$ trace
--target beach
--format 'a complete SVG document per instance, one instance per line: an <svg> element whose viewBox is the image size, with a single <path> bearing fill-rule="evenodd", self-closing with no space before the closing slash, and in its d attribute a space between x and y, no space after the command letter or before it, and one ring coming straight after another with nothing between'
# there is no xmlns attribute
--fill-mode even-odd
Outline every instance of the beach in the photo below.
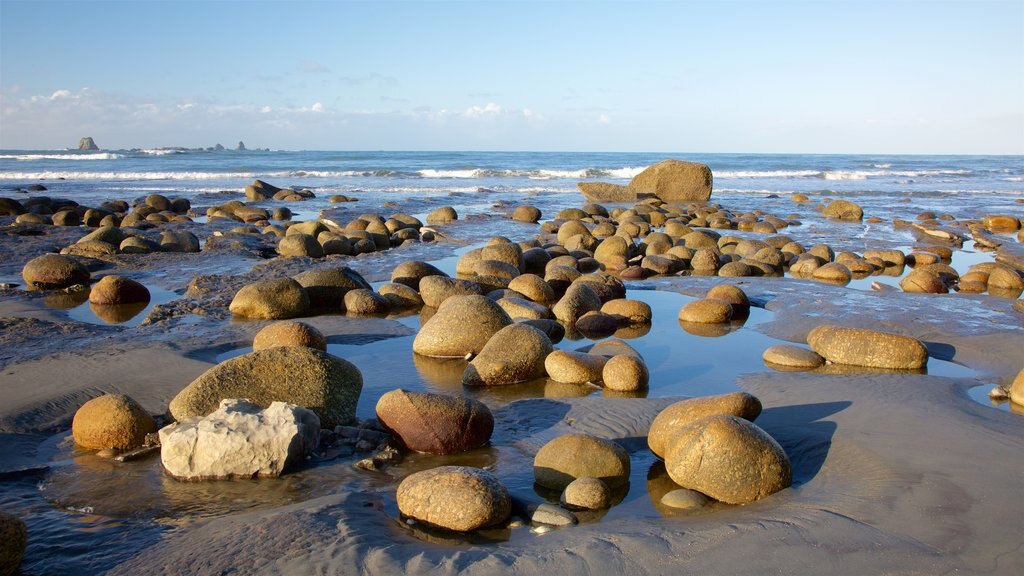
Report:
<svg viewBox="0 0 1024 576"><path fill-rule="evenodd" d="M33 198L71 199L85 209L118 199L135 208L155 195L189 200L186 210L149 210L135 234L177 246L195 237L198 252L167 247L142 254L93 246L71 255L96 279L119 274L148 288L148 304L117 312L90 303L88 289L29 290L21 272L30 260L74 245L97 226L53 224L0 216L0 497L0 511L20 517L29 529L22 574L70 571L122 574L223 573L662 573L1015 574L1024 569L1020 498L1023 407L988 397L993 388L1007 390L1024 365L1024 313L1019 291L970 286L968 271L999 267L1019 281L1024 270L1020 232L990 225L1000 215L1019 226L1024 212L1021 157L476 153L365 153L154 150L93 151L3 151L0 155L0 196L25 204ZM556 350L575 351L610 338L626 342L645 362L650 384L640 391L620 394L603 385L558 383L546 376L497 386L464 386L465 359L431 359L413 352L414 340L436 311L412 307L364 315L322 310L297 316L326 337L326 352L353 364L362 375L355 427L374 420L380 396L396 388L480 400L494 415L494 432L486 446L451 455L406 454L374 471L354 466L377 451L340 449L274 478L184 482L169 477L156 454L120 463L70 441L73 416L86 401L108 393L126 394L166 425L171 402L186 386L216 366L253 352L253 338L273 320L245 318L228 307L245 285L347 266L380 294L399 264L421 260L449 276L490 242L546 252L547 259L572 253L577 266L651 308L652 322L585 335L564 320ZM648 431L659 412L680 399L738 392L753 394L765 408L754 423L778 442L792 466L791 486L742 506L716 503L691 512L665 507L661 497L678 487L648 447ZM559 500L534 486L533 457L549 442L571 432L612 440L627 451L632 470L614 505L559 529L529 521L530 507ZM435 529L400 513L395 494L403 478L449 464L486 470L507 487L514 508L506 520L487 529L458 533ZM916 338L928 352L927 369L897 370L833 362L811 370L789 371L766 365L761 353L775 345L809 346L809 333L825 324ZM588 202L576 183L627 185L647 168L669 156L706 163L715 177L710 203L639 198L629 202ZM716 325L680 323L679 311L722 283L737 286L748 296L751 310ZM314 220L346 242L348 254L320 255L281 256L285 228ZM413 240L371 237L373 215L412 217ZM233 219L216 212L234 201L269 213L287 207L290 218ZM832 255L805 274L793 271L799 257L790 241L806 252L825 243ZM311 198L257 199L245 189L257 179ZM927 268L948 293L908 292L906 278ZM630 248L621 261L595 249L618 231ZM871 249L916 257L899 267L868 262ZM862 209L858 219L826 216L837 199ZM846 278L814 276L815 269L843 262ZM511 217L523 205L539 209L537 222ZM702 248L716 256L712 270L694 266ZM568 220L590 231L558 241ZM431 213L451 207L458 217L428 224ZM490 274L462 276L500 292ZM652 247L659 232L669 238L664 251ZM377 247L354 255L357 238ZM671 220L687 229L670 235Z"/></svg>

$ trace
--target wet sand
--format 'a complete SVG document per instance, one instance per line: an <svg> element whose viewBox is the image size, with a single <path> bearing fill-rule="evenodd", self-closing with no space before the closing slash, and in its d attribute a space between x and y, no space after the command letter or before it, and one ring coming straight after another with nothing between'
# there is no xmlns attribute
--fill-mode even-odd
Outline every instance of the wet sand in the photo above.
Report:
<svg viewBox="0 0 1024 576"><path fill-rule="evenodd" d="M657 319L649 332L631 341L651 366L651 387L647 398L607 398L596 388L558 386L544 380L478 394L495 411L497 423L491 446L456 457L412 456L381 474L353 470L354 457L325 462L275 480L182 485L162 476L158 459L116 464L74 449L66 440L74 412L83 402L107 391L129 394L153 414L162 414L178 391L219 360L245 351L265 321L233 321L225 308L236 288L259 277L290 275L314 266L349 265L374 282L387 280L394 265L409 259L431 260L451 269L458 252L493 235L492 217L443 227L449 241L409 246L354 258L264 260L251 249L232 248L192 254L121 255L93 263L101 273L127 273L166 294L129 324L107 324L73 302L54 301L54 294L10 290L0 300L0 509L25 515L30 531L25 573L46 573L63 564L118 574L222 573L567 573L750 573L1018 574L1024 569L1024 516L1020 501L1023 416L973 401L967 394L1009 382L1022 366L1022 316L1011 309L1012 300L985 295L934 296L863 290L789 278L732 278L756 304L750 318L719 339L686 334L674 319L679 306L726 279L711 277L669 277L628 283L628 297L650 300ZM545 441L565 432L587 432L618 440L630 451L633 468L629 490L605 516L541 535L526 526L485 531L468 538L418 531L400 520L393 500L397 480L420 469L453 463L488 467L521 503L544 500L532 487L532 455ZM747 506L722 506L698 515L673 514L656 500L668 481L646 446L646 430L658 411L674 399L740 389L758 396L766 408L757 423L779 441L794 464L794 487ZM458 378L465 363L414 360L410 347L419 317L369 318L323 315L304 319L328 336L329 350L359 365L366 382L356 414L368 419L379 396L393 387L462 393ZM786 342L804 344L807 331L820 324L837 323L915 336L925 342L933 359L926 375L859 370L781 373L758 362L764 346ZM50 246L66 245L85 232L51 228L44 236L2 236L0 249L12 256L0 268L4 281L13 281L22 263ZM498 229L518 241L536 234L537 226L508 226ZM589 340L559 343L561 349L577 349Z"/></svg>

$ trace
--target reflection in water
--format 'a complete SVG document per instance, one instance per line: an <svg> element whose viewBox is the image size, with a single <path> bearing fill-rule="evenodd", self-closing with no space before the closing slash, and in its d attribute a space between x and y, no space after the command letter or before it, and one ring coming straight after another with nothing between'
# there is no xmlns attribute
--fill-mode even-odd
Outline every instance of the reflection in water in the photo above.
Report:
<svg viewBox="0 0 1024 576"><path fill-rule="evenodd" d="M462 375L468 363L465 359L437 358L411 353L416 370L424 381L441 391L462 393Z"/></svg>
<svg viewBox="0 0 1024 576"><path fill-rule="evenodd" d="M723 337L736 329L730 324L720 323L722 324L710 324L678 320L680 327L686 332L695 336L708 337Z"/></svg>
<svg viewBox="0 0 1024 576"><path fill-rule="evenodd" d="M140 302L135 303L116 305L102 305L90 303L89 308L96 317L109 324L120 324L130 320L145 310L148 306L148 302Z"/></svg>
<svg viewBox="0 0 1024 576"><path fill-rule="evenodd" d="M663 517L675 517L692 516L709 513L726 505L714 501L710 499L707 505L694 508L676 508L663 504L662 500L666 494L682 488L671 479L666 471L664 461L656 460L648 471L646 487L652 505Z"/></svg>
<svg viewBox="0 0 1024 576"><path fill-rule="evenodd" d="M72 309L81 305L88 301L89 293L89 289L77 289L66 291L58 291L47 294L42 300L45 305L50 308L60 310L67 310Z"/></svg>

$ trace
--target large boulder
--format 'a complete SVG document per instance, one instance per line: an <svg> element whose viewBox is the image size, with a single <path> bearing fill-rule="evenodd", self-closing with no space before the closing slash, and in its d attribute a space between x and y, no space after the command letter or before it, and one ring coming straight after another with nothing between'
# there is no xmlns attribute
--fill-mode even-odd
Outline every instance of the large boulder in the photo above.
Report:
<svg viewBox="0 0 1024 576"><path fill-rule="evenodd" d="M576 185L586 199L592 202L630 203L636 201L637 197L636 191L627 186L601 182L581 182Z"/></svg>
<svg viewBox="0 0 1024 576"><path fill-rule="evenodd" d="M361 373L353 364L322 351L300 346L285 346L268 348L226 360L203 373L185 388L170 402L169 413L176 421L212 413L224 399L243 397L265 407L276 401L286 402L311 409L318 415L324 427L349 424L355 420L355 409L363 384Z"/></svg>
<svg viewBox="0 0 1024 576"><path fill-rule="evenodd" d="M321 258L325 256L324 251L322 246L315 237L307 234L296 233L294 234L288 234L279 240L277 250L280 255L286 257L298 257Z"/></svg>
<svg viewBox="0 0 1024 576"><path fill-rule="evenodd" d="M482 289L479 284L465 279L451 278L446 275L432 275L422 277L418 282L418 290L425 306L440 308L441 304L450 297L454 296L477 295L482 294Z"/></svg>
<svg viewBox="0 0 1024 576"><path fill-rule="evenodd" d="M665 202L706 202L711 198L713 178L711 170L708 166L702 163L681 161L669 159L652 165L634 177L628 187L635 195L652 193Z"/></svg>
<svg viewBox="0 0 1024 576"><path fill-rule="evenodd" d="M260 319L285 319L307 315L310 309L310 300L306 291L296 280L289 278L281 278L260 281L244 286L236 293L229 306L229 310L236 316Z"/></svg>
<svg viewBox="0 0 1024 576"><path fill-rule="evenodd" d="M465 398L437 394L412 392L397 388L382 395L376 406L376 413L380 423L393 432L406 447L416 452L436 454L451 454L478 448L487 444L493 431L494 421L492 413L482 402Z"/></svg>
<svg viewBox="0 0 1024 576"><path fill-rule="evenodd" d="M145 286L138 282L121 276L109 275L104 277L91 288L89 295L89 303L100 305L118 305L125 304L146 303L150 301L150 292Z"/></svg>
<svg viewBox="0 0 1024 576"><path fill-rule="evenodd" d="M574 480L585 477L592 477L600 479L613 489L627 484L630 472L630 461L628 453L618 444L612 441L585 434L566 434L553 439L544 445L537 453L534 460L534 476L537 484L561 492Z"/></svg>
<svg viewBox="0 0 1024 576"><path fill-rule="evenodd" d="M623 392L635 392L647 389L649 382L649 370L641 357L633 355L624 354L611 357L605 364L602 371L602 379L606 389Z"/></svg>
<svg viewBox="0 0 1024 576"><path fill-rule="evenodd" d="M511 499L507 489L495 476L481 469L459 466L443 466L411 474L405 478L398 487L396 497L399 510L403 515L436 527L463 532L494 525L505 521L511 513Z"/></svg>
<svg viewBox="0 0 1024 576"><path fill-rule="evenodd" d="M253 351L279 346L303 346L325 351L327 346L326 338L318 329L304 322L296 321L282 321L267 325L256 334L253 341Z"/></svg>
<svg viewBox="0 0 1024 576"><path fill-rule="evenodd" d="M834 200L823 208L822 212L825 217L843 220L862 220L863 216L863 211L861 207L853 202L845 200Z"/></svg>
<svg viewBox="0 0 1024 576"><path fill-rule="evenodd" d="M490 299L481 295L451 296L444 301L435 314L422 326L413 343L413 351L418 354L435 357L464 357L468 354L478 355L494 334L513 322L504 310Z"/></svg>
<svg viewBox="0 0 1024 576"><path fill-rule="evenodd" d="M107 394L90 400L81 406L75 414L72 423L72 433L75 443L80 447L93 450L115 449L124 450L138 447L144 444L146 435L158 431L154 419L133 398L120 394Z"/></svg>
<svg viewBox="0 0 1024 576"><path fill-rule="evenodd" d="M928 360L928 351L920 341L911 337L863 329L855 329L829 325L822 325L811 330L807 337L807 342L815 352L833 363L886 369L915 370L925 368Z"/></svg>
<svg viewBox="0 0 1024 576"><path fill-rule="evenodd" d="M602 305L601 298L589 284L584 282L575 282L570 285L561 299L552 307L552 311L557 319L569 327L574 327L579 318L588 312L601 310Z"/></svg>
<svg viewBox="0 0 1024 576"><path fill-rule="evenodd" d="M79 284L84 284L89 281L90 273L84 266L74 259L56 254L44 254L25 263L22 272L22 276L29 288L36 289L57 289Z"/></svg>
<svg viewBox="0 0 1024 576"><path fill-rule="evenodd" d="M224 399L214 413L172 424L160 430L161 458L165 471L172 477L183 480L200 480L269 477L278 477L288 468L301 464L317 447L320 429L320 419L310 410L283 402L273 402L266 408L244 400Z"/></svg>
<svg viewBox="0 0 1024 576"><path fill-rule="evenodd" d="M100 149L97 145L92 137L82 137L79 142L78 149L81 150L95 151Z"/></svg>
<svg viewBox="0 0 1024 576"><path fill-rule="evenodd" d="M684 426L667 439L665 457L666 469L672 480L684 488L692 489L729 504L743 504L755 501L788 487L792 482L792 468L788 457L780 445L762 429L747 420L729 415L712 415Z"/></svg>
<svg viewBox="0 0 1024 576"><path fill-rule="evenodd" d="M266 200L274 197L274 195L283 189L277 187L256 178L251 185L246 186L245 190L246 200L251 202L256 201ZM243 145L240 141L239 146Z"/></svg>
<svg viewBox="0 0 1024 576"><path fill-rule="evenodd" d="M431 276L436 276L447 277L448 275L433 265L422 261L407 261L396 266L391 275L391 282L406 285L414 289L419 290L421 281L424 277Z"/></svg>
<svg viewBox="0 0 1024 576"><path fill-rule="evenodd" d="M652 452L660 458L665 458L666 441L684 426L711 415L730 415L753 421L759 416L762 410L761 402L755 397L745 392L736 392L718 395L685 399L668 406L657 415L651 425L648 434L648 445Z"/></svg>
<svg viewBox="0 0 1024 576"><path fill-rule="evenodd" d="M311 307L321 309L341 309L347 292L354 289L363 289L372 290L371 285L357 272L348 267L338 267L334 268L309 270L293 277L306 291L309 298Z"/></svg>
<svg viewBox="0 0 1024 576"><path fill-rule="evenodd" d="M27 527L20 518L0 511L0 575L6 576L16 574L23 559L27 543Z"/></svg>
<svg viewBox="0 0 1024 576"><path fill-rule="evenodd" d="M511 384L545 376L545 359L553 350L551 342L547 335L537 328L524 324L511 324L501 329L492 336L477 356L467 366L462 378L462 384L469 386L489 386Z"/></svg>

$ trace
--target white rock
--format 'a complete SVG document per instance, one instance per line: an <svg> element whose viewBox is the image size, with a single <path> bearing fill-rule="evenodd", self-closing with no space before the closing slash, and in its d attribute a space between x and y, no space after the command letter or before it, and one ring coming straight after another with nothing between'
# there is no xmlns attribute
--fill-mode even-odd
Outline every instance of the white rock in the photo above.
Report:
<svg viewBox="0 0 1024 576"><path fill-rule="evenodd" d="M189 480L264 477L277 477L289 466L299 463L316 448L319 438L320 420L311 410L283 402L274 402L266 409L245 400L224 399L216 411L203 418L193 418L165 427L159 431L162 463L167 473L178 479Z"/></svg>

